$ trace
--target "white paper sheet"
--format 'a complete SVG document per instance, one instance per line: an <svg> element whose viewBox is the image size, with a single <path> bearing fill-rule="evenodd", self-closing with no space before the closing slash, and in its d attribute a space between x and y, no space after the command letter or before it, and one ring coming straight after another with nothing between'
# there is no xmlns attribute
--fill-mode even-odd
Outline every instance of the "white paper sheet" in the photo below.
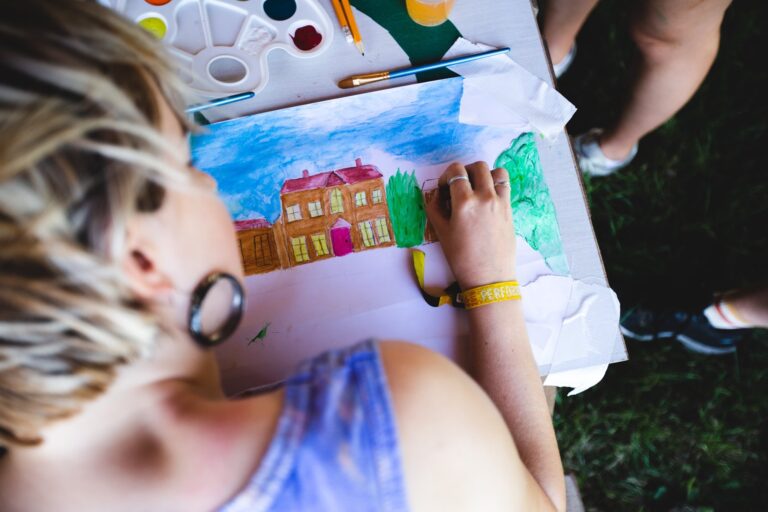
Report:
<svg viewBox="0 0 768 512"><path fill-rule="evenodd" d="M537 360L552 360L544 385L574 388L570 395L579 393L598 383L604 375L613 353L613 346L618 336L620 307L616 294L608 287L575 280L569 277L555 276L542 276L523 288L525 318ZM546 342L542 343L543 330L546 334ZM592 364L581 364L587 361Z"/></svg>

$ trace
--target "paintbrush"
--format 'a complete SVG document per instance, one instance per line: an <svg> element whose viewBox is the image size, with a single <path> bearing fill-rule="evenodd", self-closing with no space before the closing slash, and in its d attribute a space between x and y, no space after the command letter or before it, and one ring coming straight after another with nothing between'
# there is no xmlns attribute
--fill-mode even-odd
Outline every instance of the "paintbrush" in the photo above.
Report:
<svg viewBox="0 0 768 512"><path fill-rule="evenodd" d="M253 91L220 98L208 102L192 105L186 109L186 113L190 114L202 111L210 108L222 106L241 101L253 98L255 94Z"/></svg>
<svg viewBox="0 0 768 512"><path fill-rule="evenodd" d="M509 52L511 48L502 48L472 55L446 60L424 65L413 67L351 76L342 80L338 84L340 88L352 88L380 81L403 77L426 71L438 69L499 55L505 54Z"/></svg>

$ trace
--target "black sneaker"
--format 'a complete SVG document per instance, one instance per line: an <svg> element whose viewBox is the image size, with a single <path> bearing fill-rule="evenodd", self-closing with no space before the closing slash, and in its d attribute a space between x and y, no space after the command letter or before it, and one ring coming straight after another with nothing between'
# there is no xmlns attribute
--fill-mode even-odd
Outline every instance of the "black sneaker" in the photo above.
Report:
<svg viewBox="0 0 768 512"><path fill-rule="evenodd" d="M671 313L656 313L640 308L636 308L628 313L621 321L621 331L626 336L641 341L652 341L657 339L674 338L690 350L698 353L710 355L721 355L735 352L738 343L745 338L750 329L742 329L726 330L714 328L702 313L675 312Z"/></svg>
<svg viewBox="0 0 768 512"><path fill-rule="evenodd" d="M656 312L642 308L632 308L621 320L620 327L622 333L626 336L639 341L653 341L659 339L663 339L672 338L686 326L689 316L687 313L679 312L668 313L662 312Z"/></svg>
<svg viewBox="0 0 768 512"><path fill-rule="evenodd" d="M689 321L683 330L676 335L676 339L688 349L702 354L715 355L721 355L735 352L737 348L737 344L743 340L752 329L718 329L713 327L702 313L698 313L690 315Z"/></svg>

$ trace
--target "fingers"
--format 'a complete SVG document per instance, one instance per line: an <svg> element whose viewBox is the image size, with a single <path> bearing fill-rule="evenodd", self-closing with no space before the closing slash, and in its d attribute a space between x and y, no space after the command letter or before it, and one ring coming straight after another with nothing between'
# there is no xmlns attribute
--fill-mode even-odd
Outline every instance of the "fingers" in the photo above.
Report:
<svg viewBox="0 0 768 512"><path fill-rule="evenodd" d="M466 166L466 169L471 181L472 187L476 193L486 197L495 194L493 188L493 179L492 179L489 167L486 162L479 161Z"/></svg>
<svg viewBox="0 0 768 512"><path fill-rule="evenodd" d="M452 211L475 195L487 199L498 197L509 197L510 190L508 173L504 168L498 168L491 171L485 162L477 162L464 166L455 162L450 164L438 181L439 194L435 194L434 203L427 201L428 215L437 216L447 221Z"/></svg>
<svg viewBox="0 0 768 512"><path fill-rule="evenodd" d="M440 187L444 189L447 187L450 191L451 203L455 204L456 201L465 199L472 195L472 186L467 172L464 166L459 163L455 162L450 164L439 180Z"/></svg>
<svg viewBox="0 0 768 512"><path fill-rule="evenodd" d="M454 162L450 164L439 178L438 181L438 185L441 187L447 186L450 178L463 174L466 175L465 169L459 162Z"/></svg>
<svg viewBox="0 0 768 512"><path fill-rule="evenodd" d="M505 215L509 215L511 220L513 221L512 216L512 208L510 200L511 198L511 184L509 180L509 174L505 168L496 168L489 174L491 174L495 191L499 198L503 201L504 207Z"/></svg>
<svg viewBox="0 0 768 512"><path fill-rule="evenodd" d="M495 168L490 174L495 192L501 197L509 198L511 190L509 179L509 175L506 169L502 168Z"/></svg>

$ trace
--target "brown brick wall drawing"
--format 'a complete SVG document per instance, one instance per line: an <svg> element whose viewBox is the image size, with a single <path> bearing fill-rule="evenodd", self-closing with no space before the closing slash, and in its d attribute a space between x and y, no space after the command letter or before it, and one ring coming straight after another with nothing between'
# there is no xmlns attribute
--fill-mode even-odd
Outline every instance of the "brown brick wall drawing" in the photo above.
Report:
<svg viewBox="0 0 768 512"><path fill-rule="evenodd" d="M350 232L355 252L381 247L387 247L395 244L395 240L386 200L386 192L383 178L379 178L350 185L346 185L288 193L281 196L282 212L286 235L285 242L291 265L300 264L335 256L331 242L331 229L340 218L351 225ZM297 262L294 256L291 239L305 236L309 261ZM370 222L377 243L371 247L365 246L359 224L363 222ZM324 233L328 247L329 255L318 255L310 237ZM381 218L385 220L390 241L379 241L375 222ZM343 211L338 213L332 213L331 195L335 189L341 192ZM312 218L309 204L313 202L320 202L322 215ZM354 201L357 193L365 194L366 206L357 206ZM297 208L302 219L290 221L289 210L295 212ZM380 203L374 204L373 190L378 190L381 196Z"/></svg>
<svg viewBox="0 0 768 512"><path fill-rule="evenodd" d="M257 228L237 232L244 268L246 274L253 274L267 272L280 268L280 260L278 254L273 230L270 228Z"/></svg>
<svg viewBox="0 0 768 512"><path fill-rule="evenodd" d="M395 241L387 203L385 185L383 179L378 179L347 186L351 204L355 205L354 200L355 196L358 192L362 192L366 194L367 202L367 206L358 207L353 206L353 219L347 219L352 225L353 243L354 241L355 251L359 251L395 245ZM374 223L373 228L375 234L376 229L375 220L379 218L384 218L387 224L387 228L390 240L390 242L382 242L370 247L364 246L362 235L359 227L359 223L367 221ZM377 204L373 203L373 190L380 190L381 194L381 202Z"/></svg>
<svg viewBox="0 0 768 512"><path fill-rule="evenodd" d="M265 220L257 227L249 228L248 221L244 221L246 229L237 232L246 275L268 272L281 268L286 269L297 265L376 248L393 246L396 242L388 208L384 178L371 166L364 168L358 159L354 171L360 169L380 177L367 176L349 180L337 185L339 178L332 184L304 190L293 190L281 194L281 215L271 227ZM332 196L337 193L341 200L341 211L333 211ZM311 178L305 170L303 178ZM343 171L334 171L343 175Z"/></svg>
<svg viewBox="0 0 768 512"><path fill-rule="evenodd" d="M437 242L438 238L433 226L427 218L425 228L424 239L424 243L430 243ZM424 192L424 203L425 205L431 201L434 195L438 193L438 189L435 189Z"/></svg>

